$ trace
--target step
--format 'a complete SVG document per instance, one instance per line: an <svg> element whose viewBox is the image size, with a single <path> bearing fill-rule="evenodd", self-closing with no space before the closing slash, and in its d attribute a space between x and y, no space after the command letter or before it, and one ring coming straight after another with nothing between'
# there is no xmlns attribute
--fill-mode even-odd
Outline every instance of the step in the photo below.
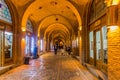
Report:
<svg viewBox="0 0 120 80"><path fill-rule="evenodd" d="M14 64L11 65L2 67L0 67L0 75L14 68L15 67L17 66Z"/></svg>
<svg viewBox="0 0 120 80"><path fill-rule="evenodd" d="M90 72L97 77L98 77L99 80L108 80L107 74L104 73L92 65L91 65L87 63L85 65Z"/></svg>
<svg viewBox="0 0 120 80"><path fill-rule="evenodd" d="M107 75L92 65L91 65L87 63L84 64L89 71L100 80L108 80L108 79ZM78 56L72 55L73 57L79 61L80 61L80 57Z"/></svg>

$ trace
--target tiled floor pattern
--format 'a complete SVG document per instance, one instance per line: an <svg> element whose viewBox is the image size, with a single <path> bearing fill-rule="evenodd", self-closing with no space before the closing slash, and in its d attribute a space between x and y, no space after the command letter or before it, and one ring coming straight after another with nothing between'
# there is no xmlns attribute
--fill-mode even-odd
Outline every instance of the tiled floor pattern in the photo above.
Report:
<svg viewBox="0 0 120 80"><path fill-rule="evenodd" d="M55 55L52 53L45 53L47 54L43 54L39 59L33 60L30 61L30 65L23 65L16 68L0 76L0 80L99 80L97 79L85 68L80 64L79 63L77 60L68 55L67 56Z"/></svg>

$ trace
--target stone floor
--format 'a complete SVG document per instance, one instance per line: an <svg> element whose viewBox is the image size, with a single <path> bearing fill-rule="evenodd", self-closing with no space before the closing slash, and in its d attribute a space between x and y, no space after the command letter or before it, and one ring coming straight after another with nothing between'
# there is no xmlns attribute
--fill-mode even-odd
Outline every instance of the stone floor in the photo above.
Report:
<svg viewBox="0 0 120 80"><path fill-rule="evenodd" d="M67 56L61 55L53 55L55 54L48 52L50 53L46 53L42 55L41 55L39 59L35 59L30 61L30 65L23 65L11 70L0 76L0 80L99 80L91 74L87 69L80 64L79 63L77 60L68 55Z"/></svg>

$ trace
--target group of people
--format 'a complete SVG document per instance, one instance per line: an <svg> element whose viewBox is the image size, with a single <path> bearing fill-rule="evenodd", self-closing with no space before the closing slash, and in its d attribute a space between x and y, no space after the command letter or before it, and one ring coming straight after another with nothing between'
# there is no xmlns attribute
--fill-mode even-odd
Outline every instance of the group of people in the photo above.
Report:
<svg viewBox="0 0 120 80"><path fill-rule="evenodd" d="M54 45L54 52L56 56L58 49L62 51L61 52L63 55L65 52L66 50L70 56L71 53L71 47L66 47L66 45L64 49L62 45L62 47L58 47L57 45Z"/></svg>

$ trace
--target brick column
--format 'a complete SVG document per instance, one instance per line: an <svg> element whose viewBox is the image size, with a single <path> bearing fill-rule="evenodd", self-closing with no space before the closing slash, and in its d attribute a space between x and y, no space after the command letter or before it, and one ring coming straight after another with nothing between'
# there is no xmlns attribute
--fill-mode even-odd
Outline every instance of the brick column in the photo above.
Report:
<svg viewBox="0 0 120 80"><path fill-rule="evenodd" d="M118 24L118 27L110 27L108 31L108 80L119 80L120 78L120 24ZM120 4L118 7L118 23L120 23Z"/></svg>

